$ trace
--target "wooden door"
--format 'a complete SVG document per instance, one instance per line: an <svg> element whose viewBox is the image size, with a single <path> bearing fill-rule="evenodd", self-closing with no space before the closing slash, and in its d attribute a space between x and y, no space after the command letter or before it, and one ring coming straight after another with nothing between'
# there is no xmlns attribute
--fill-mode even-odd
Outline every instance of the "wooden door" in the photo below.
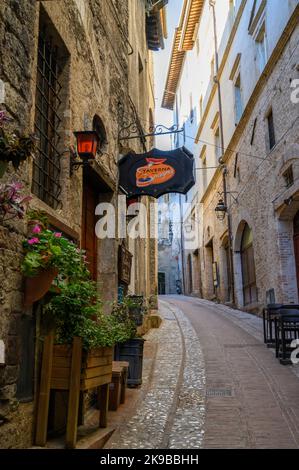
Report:
<svg viewBox="0 0 299 470"><path fill-rule="evenodd" d="M296 216L295 216L293 224L294 226L294 245L295 261L297 277L298 295L299 293L299 212L297 212Z"/></svg>
<svg viewBox="0 0 299 470"><path fill-rule="evenodd" d="M98 201L98 196L93 186L89 184L87 179L84 180L83 195L83 203L82 226L81 248L86 250L86 254L88 266L88 268L90 271L92 279L96 280L97 276L97 240L95 232L96 218L95 211Z"/></svg>
<svg viewBox="0 0 299 470"><path fill-rule="evenodd" d="M161 295L165 295L166 290L165 287L165 273L159 272L158 275L158 294Z"/></svg>

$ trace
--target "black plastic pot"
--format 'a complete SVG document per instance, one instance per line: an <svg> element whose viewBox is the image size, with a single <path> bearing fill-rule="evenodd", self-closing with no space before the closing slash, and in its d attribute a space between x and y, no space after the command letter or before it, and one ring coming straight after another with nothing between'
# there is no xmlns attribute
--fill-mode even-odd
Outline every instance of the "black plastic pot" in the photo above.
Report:
<svg viewBox="0 0 299 470"><path fill-rule="evenodd" d="M129 362L129 367L127 384L130 386L136 386L142 384L142 376L143 356L144 338L136 338L128 340L124 343L118 343L115 347L115 361L125 361Z"/></svg>

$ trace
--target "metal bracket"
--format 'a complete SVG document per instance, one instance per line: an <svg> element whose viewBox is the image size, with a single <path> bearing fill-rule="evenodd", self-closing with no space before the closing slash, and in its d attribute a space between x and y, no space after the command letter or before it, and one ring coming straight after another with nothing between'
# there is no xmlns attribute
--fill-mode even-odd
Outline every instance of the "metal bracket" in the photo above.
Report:
<svg viewBox="0 0 299 470"><path fill-rule="evenodd" d="M233 195L236 194L240 194L236 191L226 191L226 194L230 194L236 203L238 202L237 198ZM220 197L224 196L224 192L219 192L218 190L218 194Z"/></svg>
<svg viewBox="0 0 299 470"><path fill-rule="evenodd" d="M118 104L118 119L119 129L118 138L119 142L126 140L139 139L143 145L146 151L146 138L150 137L173 134L184 133L185 131L184 127L180 129L177 124L167 128L164 124L150 125L146 134L141 124L135 106L130 98L130 105L133 116L133 120L128 120L125 116L123 104L121 103Z"/></svg>
<svg viewBox="0 0 299 470"><path fill-rule="evenodd" d="M88 159L90 160L80 160L77 153L72 145L69 150L70 152L70 176L73 176L74 171L77 171L81 166L86 167L94 160Z"/></svg>

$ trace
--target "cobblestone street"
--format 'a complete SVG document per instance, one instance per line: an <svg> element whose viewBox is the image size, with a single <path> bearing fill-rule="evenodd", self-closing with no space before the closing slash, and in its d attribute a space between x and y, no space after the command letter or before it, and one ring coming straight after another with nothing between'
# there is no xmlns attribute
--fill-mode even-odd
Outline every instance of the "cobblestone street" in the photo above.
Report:
<svg viewBox="0 0 299 470"><path fill-rule="evenodd" d="M262 337L262 320L255 316L204 300L180 296L162 296L159 303L160 313L164 320L160 329L151 331L147 336L147 353L144 366L144 382L135 414L114 433L105 448L293 448L299 448L299 421L298 368L293 366L283 366L276 360L273 350L265 348ZM149 367L149 351L156 351Z"/></svg>

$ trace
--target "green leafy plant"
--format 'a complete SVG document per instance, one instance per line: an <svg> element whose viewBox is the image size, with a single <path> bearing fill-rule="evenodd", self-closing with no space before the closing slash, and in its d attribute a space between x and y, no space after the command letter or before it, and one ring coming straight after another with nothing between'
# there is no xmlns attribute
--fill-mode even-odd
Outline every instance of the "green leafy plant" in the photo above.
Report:
<svg viewBox="0 0 299 470"><path fill-rule="evenodd" d="M133 320L130 313L130 309L133 304L131 300L127 296L120 302L114 302L112 305L112 310L111 314L116 320L118 322L122 324L124 329L126 332L126 339L121 340L117 342L124 342L128 339L132 339L137 337L137 331L136 324Z"/></svg>
<svg viewBox="0 0 299 470"><path fill-rule="evenodd" d="M124 324L118 321L116 317L112 315L106 315L102 313L102 305L99 299L95 283L91 281L72 282L61 286L60 294L54 296L45 308L45 313L53 319L56 328L57 342L63 344L71 344L74 336L78 336L82 338L83 347L87 350L98 347L112 346L117 342L122 342L128 339L129 333Z"/></svg>
<svg viewBox="0 0 299 470"><path fill-rule="evenodd" d="M88 279L90 275L85 262L85 252L77 247L75 243L62 236L62 233L44 228L41 225L37 224L32 227L32 234L22 243L25 251L25 256L22 263L21 268L24 275L30 277L36 276L41 269L45 269L51 267L57 268L59 272L59 277L60 281L82 279Z"/></svg>

